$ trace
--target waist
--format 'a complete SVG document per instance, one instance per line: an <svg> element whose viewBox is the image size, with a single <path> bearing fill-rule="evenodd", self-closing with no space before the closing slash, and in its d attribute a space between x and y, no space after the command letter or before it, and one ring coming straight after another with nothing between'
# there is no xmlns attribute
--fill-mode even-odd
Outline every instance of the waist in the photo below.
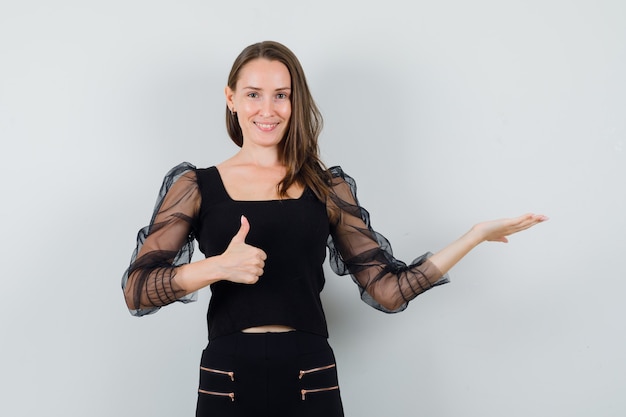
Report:
<svg viewBox="0 0 626 417"><path fill-rule="evenodd" d="M274 358L284 358L310 354L323 351L329 348L327 337L297 330L277 333L270 332L260 333L247 333L239 332L228 335L221 336L209 341L206 350L222 356L233 356L243 358L247 360Z"/></svg>
<svg viewBox="0 0 626 417"><path fill-rule="evenodd" d="M246 333L281 333L295 331L296 329L292 327L283 325L265 325L261 326L252 327L241 330L241 332Z"/></svg>

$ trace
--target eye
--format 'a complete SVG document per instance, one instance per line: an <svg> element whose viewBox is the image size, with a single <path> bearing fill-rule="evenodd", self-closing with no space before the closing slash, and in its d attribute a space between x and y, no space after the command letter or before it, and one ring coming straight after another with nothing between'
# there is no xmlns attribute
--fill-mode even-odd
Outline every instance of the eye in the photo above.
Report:
<svg viewBox="0 0 626 417"><path fill-rule="evenodd" d="M258 98L258 96L259 96L257 92L250 92L246 95L250 98Z"/></svg>
<svg viewBox="0 0 626 417"><path fill-rule="evenodd" d="M288 97L287 93L278 93L276 96L277 99L281 100L288 99L289 95Z"/></svg>

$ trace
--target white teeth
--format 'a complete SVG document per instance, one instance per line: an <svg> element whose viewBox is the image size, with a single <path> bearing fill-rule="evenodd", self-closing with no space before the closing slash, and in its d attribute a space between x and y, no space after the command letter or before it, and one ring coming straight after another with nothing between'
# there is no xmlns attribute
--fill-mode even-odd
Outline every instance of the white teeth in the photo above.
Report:
<svg viewBox="0 0 626 417"><path fill-rule="evenodd" d="M256 123L256 125L263 129L268 129L272 128L277 125L275 124L268 124Z"/></svg>

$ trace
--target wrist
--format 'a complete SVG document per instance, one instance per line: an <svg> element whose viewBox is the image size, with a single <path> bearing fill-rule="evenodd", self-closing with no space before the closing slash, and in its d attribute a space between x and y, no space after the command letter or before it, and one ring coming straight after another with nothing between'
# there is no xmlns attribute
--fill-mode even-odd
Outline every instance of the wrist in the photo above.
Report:
<svg viewBox="0 0 626 417"><path fill-rule="evenodd" d="M472 248L477 246L486 240L486 236L484 232L480 228L475 225L462 237Z"/></svg>
<svg viewBox="0 0 626 417"><path fill-rule="evenodd" d="M182 265L177 268L177 280L183 288L191 292L207 286L222 279L219 273L220 269L216 261L215 257L211 257L195 262Z"/></svg>

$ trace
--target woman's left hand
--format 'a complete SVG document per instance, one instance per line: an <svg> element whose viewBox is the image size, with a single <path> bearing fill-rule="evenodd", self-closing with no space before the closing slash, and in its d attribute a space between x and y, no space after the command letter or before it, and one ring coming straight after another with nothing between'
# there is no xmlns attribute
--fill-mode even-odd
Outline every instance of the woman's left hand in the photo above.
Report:
<svg viewBox="0 0 626 417"><path fill-rule="evenodd" d="M479 234L481 241L494 241L507 243L508 241L507 236L525 230L549 219L547 216L529 213L518 217L488 221L477 224L472 228L472 232Z"/></svg>

